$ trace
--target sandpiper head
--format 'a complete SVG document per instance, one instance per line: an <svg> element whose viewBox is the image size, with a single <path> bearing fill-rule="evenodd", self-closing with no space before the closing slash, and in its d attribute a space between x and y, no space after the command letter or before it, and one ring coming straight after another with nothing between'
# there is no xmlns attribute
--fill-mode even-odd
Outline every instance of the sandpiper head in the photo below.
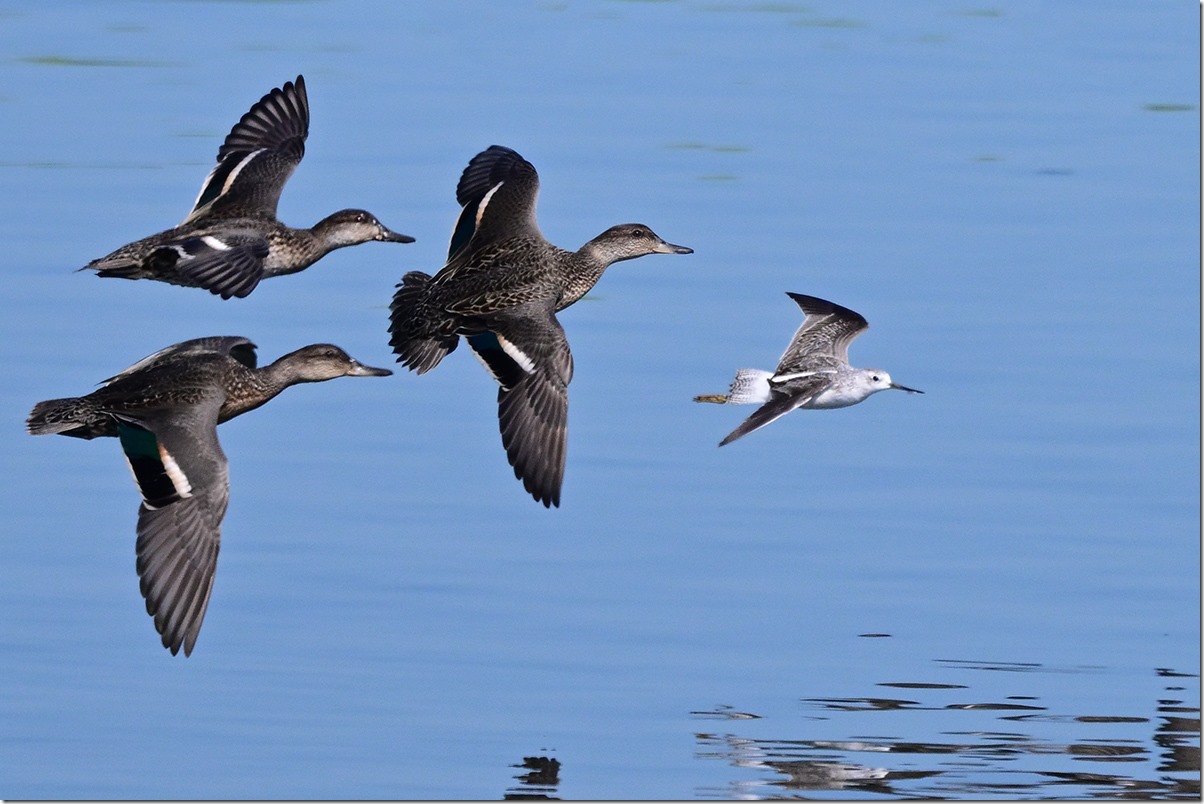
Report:
<svg viewBox="0 0 1204 804"><path fill-rule="evenodd" d="M611 262L616 262L655 253L670 254L685 254L694 253L691 248L666 242L645 225L636 223L613 226L592 240L590 245Z"/></svg>
<svg viewBox="0 0 1204 804"><path fill-rule="evenodd" d="M371 213L360 209L344 209L332 214L315 225L314 230L319 233L334 247L347 246L373 241L408 243L416 242L413 237L395 232L386 227Z"/></svg>
<svg viewBox="0 0 1204 804"><path fill-rule="evenodd" d="M870 386L873 392L890 389L894 389L904 391L911 393L925 393L920 390L896 384L892 381L890 376L887 372L875 369L866 369L863 375Z"/></svg>
<svg viewBox="0 0 1204 804"><path fill-rule="evenodd" d="M392 370L364 365L350 356L341 348L332 344L313 344L297 350L280 359L289 363L299 382L319 382L345 376L388 376L392 374Z"/></svg>

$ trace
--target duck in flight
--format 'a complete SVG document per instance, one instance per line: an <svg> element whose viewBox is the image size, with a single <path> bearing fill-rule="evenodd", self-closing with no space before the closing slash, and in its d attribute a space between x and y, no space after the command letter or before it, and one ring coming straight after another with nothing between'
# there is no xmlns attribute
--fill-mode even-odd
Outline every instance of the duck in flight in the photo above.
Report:
<svg viewBox="0 0 1204 804"><path fill-rule="evenodd" d="M559 506L567 446L567 389L574 370L567 337L555 314L583 298L612 263L652 254L689 254L693 249L666 242L644 224L630 223L611 227L575 251L564 250L547 241L537 226L535 210L540 181L534 166L511 148L495 145L474 156L462 174L455 194L462 209L451 238L447 263L435 276L416 271L405 274L390 306L390 343L400 362L420 375L434 368L463 338L498 383L499 425L508 460L527 491L546 507Z"/></svg>
<svg viewBox="0 0 1204 804"><path fill-rule="evenodd" d="M303 76L269 92L246 112L227 136L188 216L176 227L126 245L80 269L94 270L102 277L155 280L208 290L224 299L248 296L262 279L302 271L333 250L372 241L411 243L414 238L390 230L364 209L344 209L323 219L310 229L293 229L277 220L277 205L285 184L302 159L309 126L309 107Z"/></svg>
<svg viewBox="0 0 1204 804"><path fill-rule="evenodd" d="M159 351L105 381L102 387L83 397L55 399L37 403L26 422L30 434L59 434L78 438L117 437L142 495L137 524L136 565L141 591L165 649L190 655L197 639L212 590L223 520L229 496L228 464L216 434L217 425L262 405L291 385L350 376L388 376L392 371L361 364L332 344L313 344L286 355L266 367L256 367L256 345L240 336L191 339Z"/></svg>

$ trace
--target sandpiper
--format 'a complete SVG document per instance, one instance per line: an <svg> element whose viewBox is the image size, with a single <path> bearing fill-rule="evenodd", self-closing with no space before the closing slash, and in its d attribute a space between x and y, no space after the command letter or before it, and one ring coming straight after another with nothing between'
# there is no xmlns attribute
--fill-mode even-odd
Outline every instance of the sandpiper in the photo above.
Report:
<svg viewBox="0 0 1204 804"><path fill-rule="evenodd" d="M727 404L761 404L763 405L719 443L720 447L730 443L798 408L821 409L845 407L859 403L878 391L894 389L916 394L922 391L894 383L884 370L854 368L848 364L847 351L850 342L868 327L866 319L855 311L816 297L788 292L805 314L805 319L782 356L775 372L756 369L739 369L728 394L697 395L694 401Z"/></svg>

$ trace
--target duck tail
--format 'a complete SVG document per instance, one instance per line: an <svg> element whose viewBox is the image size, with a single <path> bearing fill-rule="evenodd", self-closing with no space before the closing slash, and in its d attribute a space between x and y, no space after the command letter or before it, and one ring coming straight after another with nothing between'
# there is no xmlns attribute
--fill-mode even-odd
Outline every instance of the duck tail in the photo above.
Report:
<svg viewBox="0 0 1204 804"><path fill-rule="evenodd" d="M36 404L26 422L28 432L33 435L58 434L87 439L108 435L116 435L115 422L101 411L88 397L74 397L43 401Z"/></svg>
<svg viewBox="0 0 1204 804"><path fill-rule="evenodd" d="M454 332L446 332L443 319L428 309L427 298L431 276L423 272L413 271L404 275L390 306L390 345L401 363L420 374L432 369L459 344L459 335Z"/></svg>
<svg viewBox="0 0 1204 804"><path fill-rule="evenodd" d="M82 271L91 270L96 271L99 276L132 279L146 278L151 273L144 264L144 260L139 254L135 253L127 246L105 256L93 260L78 270Z"/></svg>
<svg viewBox="0 0 1204 804"><path fill-rule="evenodd" d="M111 278L138 279L144 274L139 264L131 260L112 261L96 260L78 270L95 270L100 277Z"/></svg>

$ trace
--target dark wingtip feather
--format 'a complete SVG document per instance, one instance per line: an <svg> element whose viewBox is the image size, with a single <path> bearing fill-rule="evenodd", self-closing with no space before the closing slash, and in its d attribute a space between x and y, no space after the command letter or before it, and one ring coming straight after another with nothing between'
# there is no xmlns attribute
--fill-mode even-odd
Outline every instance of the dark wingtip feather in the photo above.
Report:
<svg viewBox="0 0 1204 804"><path fill-rule="evenodd" d="M265 94L244 113L228 134L218 152L217 159L219 163L232 153L248 153L259 148L275 148L289 154L299 162L304 152L304 142L308 135L309 121L309 107L304 78L299 75L295 82L289 81Z"/></svg>
<svg viewBox="0 0 1204 804"><path fill-rule="evenodd" d="M465 168L457 185L456 192L457 203L463 207L467 204L479 202L484 194L497 184L512 176L517 170L534 169L518 152L505 146L492 145L474 156Z"/></svg>
<svg viewBox="0 0 1204 804"><path fill-rule="evenodd" d="M844 319L861 323L864 327L868 325L864 317L860 314L846 307L818 297L787 291L787 295L796 302L806 315L825 315L834 314Z"/></svg>

